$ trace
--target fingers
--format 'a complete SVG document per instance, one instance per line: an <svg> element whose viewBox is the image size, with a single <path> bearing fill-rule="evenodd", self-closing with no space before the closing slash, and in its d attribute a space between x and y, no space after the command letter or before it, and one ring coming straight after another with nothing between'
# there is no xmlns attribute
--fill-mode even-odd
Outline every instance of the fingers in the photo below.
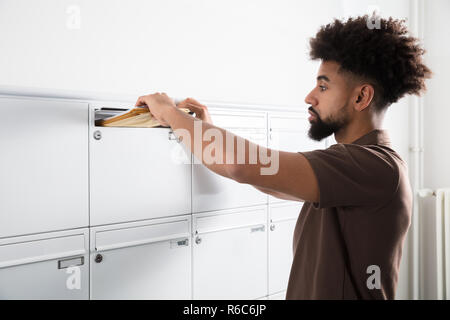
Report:
<svg viewBox="0 0 450 320"><path fill-rule="evenodd" d="M163 92L163 93L156 92L156 93L146 95L142 96L139 97L135 105L136 106L143 106L147 105L146 101L147 101L150 99L155 98L159 96L163 96L168 98L167 94Z"/></svg>
<svg viewBox="0 0 450 320"><path fill-rule="evenodd" d="M187 104L180 105L179 103L178 107L181 108L186 108L191 112L195 113L195 116L200 119L202 118L203 113L204 113L202 108L195 105L186 103Z"/></svg>
<svg viewBox="0 0 450 320"><path fill-rule="evenodd" d="M204 107L207 107L203 105L193 98L190 97L186 99L188 102L188 103Z"/></svg>
<svg viewBox="0 0 450 320"><path fill-rule="evenodd" d="M182 108L186 108L190 111L195 113L195 117L199 119L207 122L212 123L211 116L210 118L208 107L200 103L196 100L192 98L187 98L179 103L176 107Z"/></svg>
<svg viewBox="0 0 450 320"><path fill-rule="evenodd" d="M187 98L180 103L182 103L186 105L191 105L202 108L203 109L207 109L207 107L196 100L192 98Z"/></svg>
<svg viewBox="0 0 450 320"><path fill-rule="evenodd" d="M187 98L179 103L177 106L182 107L189 108L190 110L195 112L194 108L195 109L201 111L207 110L207 107L196 100L192 98Z"/></svg>
<svg viewBox="0 0 450 320"><path fill-rule="evenodd" d="M146 105L144 100L144 96L140 96L137 100L135 106L135 107L139 106L143 106Z"/></svg>
<svg viewBox="0 0 450 320"><path fill-rule="evenodd" d="M159 111L160 108L166 108L167 106L171 106L175 107L175 103L173 99L168 96L165 92L159 93L161 92L156 92L156 93L140 96L137 100L135 104L135 107L143 106L147 106L149 109L153 109L153 111L156 107Z"/></svg>

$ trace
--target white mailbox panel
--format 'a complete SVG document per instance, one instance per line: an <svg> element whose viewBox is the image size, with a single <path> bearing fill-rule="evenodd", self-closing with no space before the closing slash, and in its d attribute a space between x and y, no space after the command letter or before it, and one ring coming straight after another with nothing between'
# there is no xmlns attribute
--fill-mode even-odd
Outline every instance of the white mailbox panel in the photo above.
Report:
<svg viewBox="0 0 450 320"><path fill-rule="evenodd" d="M191 299L191 253L190 236L191 216L181 216L175 218L157 219L136 223L128 223L105 227L96 227L91 229L91 281L91 299Z"/></svg>
<svg viewBox="0 0 450 320"><path fill-rule="evenodd" d="M256 205L266 204L268 200L267 195L259 191L250 185L242 184L227 178L218 175L212 172L203 165L194 160L193 171L193 212L202 212ZM223 128L262 146L267 147L267 120L266 113L262 112L247 112L216 110L211 110L211 115L214 125Z"/></svg>
<svg viewBox="0 0 450 320"><path fill-rule="evenodd" d="M193 289L194 299L257 299L267 295L267 218L266 207L260 207L212 212L193 215Z"/></svg>
<svg viewBox="0 0 450 320"><path fill-rule="evenodd" d="M269 147L284 151L293 152L310 151L318 149L322 149L326 147L326 143L325 139L319 142L316 141L309 138L308 133L310 126L308 119L309 115L308 113L269 113L268 119L269 127Z"/></svg>
<svg viewBox="0 0 450 320"><path fill-rule="evenodd" d="M269 204L269 257L268 255L269 263L268 269L269 275L269 295L286 290L292 264L293 254L292 250L293 238L293 234L297 220L303 204L286 202L286 203Z"/></svg>
<svg viewBox="0 0 450 320"><path fill-rule="evenodd" d="M308 132L310 125L308 119L309 113L298 113L269 113L268 117L269 135L268 143L270 148L290 152L296 152L309 151L326 148L326 139L319 142L313 140L308 137ZM269 196L269 203L279 202L283 202L284 200Z"/></svg>
<svg viewBox="0 0 450 320"><path fill-rule="evenodd" d="M36 233L83 227L88 226L88 104L84 103L30 98L0 98L0 112L2 116L2 124L0 128L0 238Z"/></svg>
<svg viewBox="0 0 450 320"><path fill-rule="evenodd" d="M36 235L0 239L0 300L5 299L89 299L89 287L88 252L89 248L88 229L77 229L69 231L47 233Z"/></svg>
<svg viewBox="0 0 450 320"><path fill-rule="evenodd" d="M115 223L128 222L154 218L180 215L190 213L191 207L191 155L175 137L168 128L133 128L95 127L91 119L90 146L90 178L91 186L90 193L91 204L90 221L93 226Z"/></svg>

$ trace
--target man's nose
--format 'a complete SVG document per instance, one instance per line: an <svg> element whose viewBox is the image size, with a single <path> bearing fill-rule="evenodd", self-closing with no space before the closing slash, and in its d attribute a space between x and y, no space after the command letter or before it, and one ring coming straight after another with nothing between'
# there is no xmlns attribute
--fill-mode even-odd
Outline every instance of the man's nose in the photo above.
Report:
<svg viewBox="0 0 450 320"><path fill-rule="evenodd" d="M304 100L306 104L313 105L313 106L317 105L317 99L315 99L313 95L313 91L311 91L305 98L305 100Z"/></svg>

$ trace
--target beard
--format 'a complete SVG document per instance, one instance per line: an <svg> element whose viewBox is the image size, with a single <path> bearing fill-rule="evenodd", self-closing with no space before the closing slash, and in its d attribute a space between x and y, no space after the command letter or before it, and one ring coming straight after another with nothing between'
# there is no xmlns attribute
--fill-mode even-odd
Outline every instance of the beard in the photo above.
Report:
<svg viewBox="0 0 450 320"><path fill-rule="evenodd" d="M335 133L347 125L348 121L347 113L343 113L339 119L334 119L322 120L317 113L312 107L308 109L316 115L316 119L310 122L311 126L308 132L308 136L313 140L320 141L325 138ZM345 106L342 110L346 110Z"/></svg>

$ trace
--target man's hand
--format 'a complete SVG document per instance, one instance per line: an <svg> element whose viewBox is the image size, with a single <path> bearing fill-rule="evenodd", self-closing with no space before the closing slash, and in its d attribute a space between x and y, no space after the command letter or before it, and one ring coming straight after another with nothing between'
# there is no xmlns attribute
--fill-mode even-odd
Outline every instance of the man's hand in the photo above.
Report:
<svg viewBox="0 0 450 320"><path fill-rule="evenodd" d="M213 123L207 107L196 100L192 98L187 98L179 103L176 107L182 108L186 108L195 113L196 117L197 118L203 121L211 124Z"/></svg>
<svg viewBox="0 0 450 320"><path fill-rule="evenodd" d="M168 119L169 114L176 106L173 100L164 93L155 93L139 97L135 105L136 106L147 106L149 109L151 114L164 126L169 126Z"/></svg>

